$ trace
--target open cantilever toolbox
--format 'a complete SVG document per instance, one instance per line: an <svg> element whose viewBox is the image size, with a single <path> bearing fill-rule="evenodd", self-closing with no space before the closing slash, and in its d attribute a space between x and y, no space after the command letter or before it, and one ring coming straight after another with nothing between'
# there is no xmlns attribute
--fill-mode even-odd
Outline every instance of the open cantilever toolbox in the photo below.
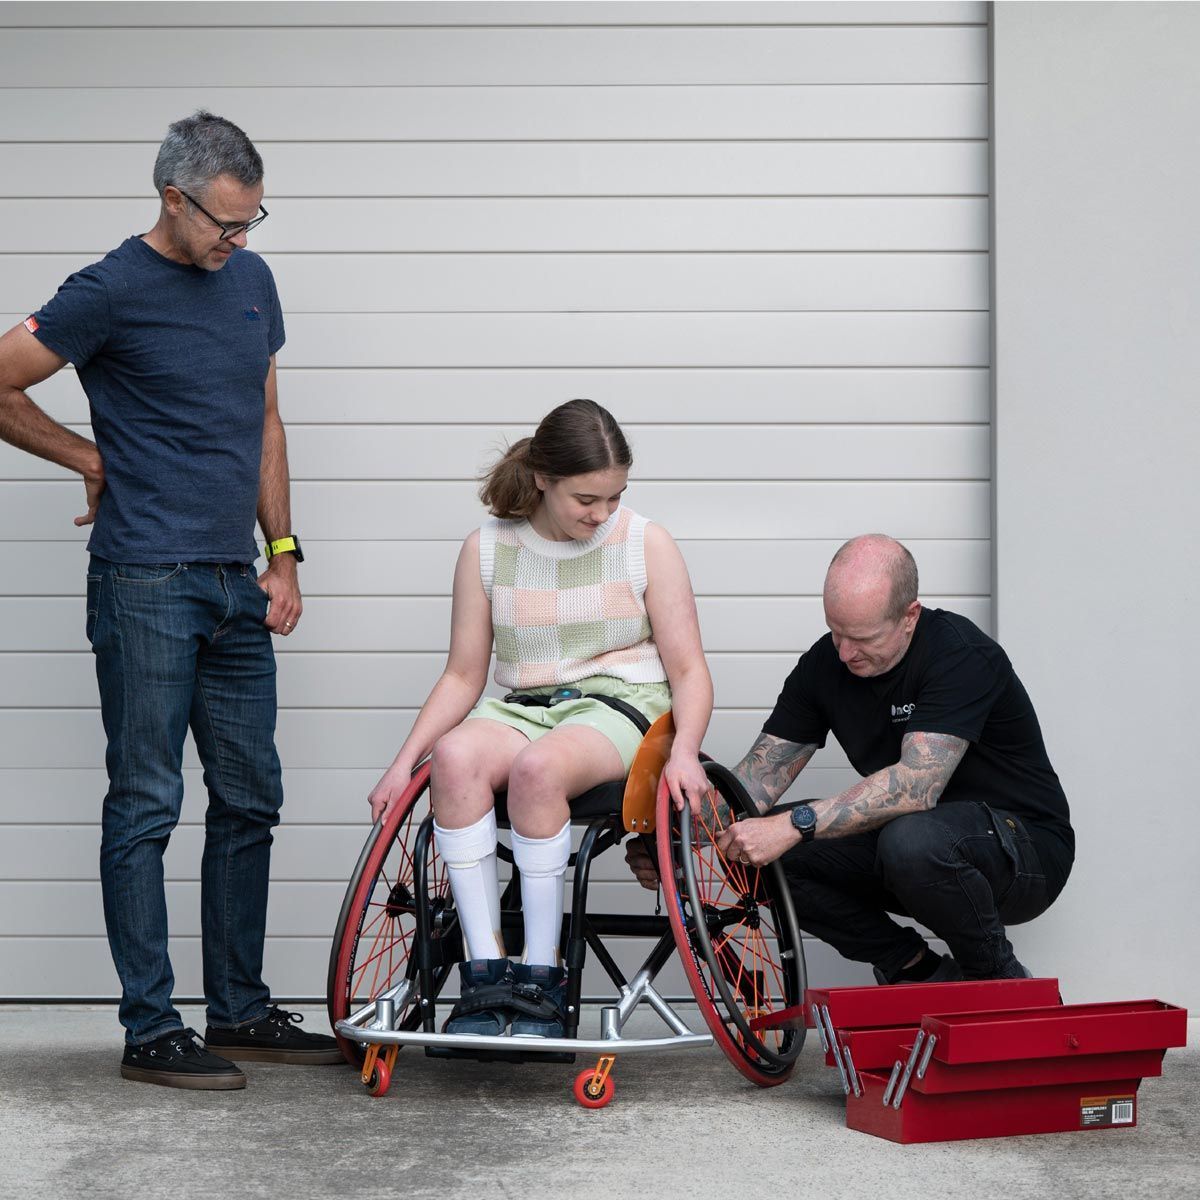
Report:
<svg viewBox="0 0 1200 1200"><path fill-rule="evenodd" d="M1062 1005L1057 978L808 989L803 1004L752 1022L765 1029L803 1022L818 1030L828 1065L838 1070L847 1099L846 1126L900 1143L926 1142L1075 1130L1131 1127L1137 1124L1137 1091L1143 1077L1160 1076L1165 1050L1186 1045L1186 1010L1157 1000Z"/></svg>

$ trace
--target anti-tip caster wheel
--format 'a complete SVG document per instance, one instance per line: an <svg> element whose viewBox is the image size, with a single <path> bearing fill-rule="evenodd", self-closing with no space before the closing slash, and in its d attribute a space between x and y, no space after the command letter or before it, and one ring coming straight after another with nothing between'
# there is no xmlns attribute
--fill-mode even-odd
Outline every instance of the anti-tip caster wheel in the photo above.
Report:
<svg viewBox="0 0 1200 1200"><path fill-rule="evenodd" d="M386 1061L378 1058L372 1069L370 1077L365 1085L370 1095L377 1098L385 1096L389 1089L391 1080L391 1073Z"/></svg>
<svg viewBox="0 0 1200 1200"><path fill-rule="evenodd" d="M615 1092L614 1082L610 1074L605 1073L598 1089L595 1085L596 1069L590 1068L580 1073L574 1081L573 1094L579 1105L589 1109L597 1109L607 1106L613 1099Z"/></svg>

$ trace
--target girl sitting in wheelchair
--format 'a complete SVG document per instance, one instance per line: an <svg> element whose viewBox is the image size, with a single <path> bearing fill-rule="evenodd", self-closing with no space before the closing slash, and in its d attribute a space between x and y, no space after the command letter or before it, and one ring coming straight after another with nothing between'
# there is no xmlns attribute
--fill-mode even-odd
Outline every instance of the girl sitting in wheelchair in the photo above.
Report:
<svg viewBox="0 0 1200 1200"><path fill-rule="evenodd" d="M668 533L621 504L633 455L612 414L591 400L572 400L547 414L532 437L518 440L485 475L479 495L493 517L465 539L455 569L448 663L389 769L369 796L374 819L384 817L403 792L416 765L430 752L434 837L447 870L465 944L460 999L444 1028L451 1033L513 1036L562 1037L566 973L558 960L565 873L570 852L569 800L597 785L626 777L642 732L619 708L629 704L651 722L671 709L677 734L664 774L675 804L697 807L710 788L697 756L712 708L712 686L702 650L694 598L683 557ZM494 792L506 789L514 862L520 873L526 944L522 962L507 960L501 932ZM509 694L480 701L494 644L497 682Z"/></svg>

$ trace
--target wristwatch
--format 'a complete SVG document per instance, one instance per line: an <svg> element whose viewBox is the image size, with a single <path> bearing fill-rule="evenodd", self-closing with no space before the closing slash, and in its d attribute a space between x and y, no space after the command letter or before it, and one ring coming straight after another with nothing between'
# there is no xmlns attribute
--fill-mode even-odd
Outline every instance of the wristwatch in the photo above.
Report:
<svg viewBox="0 0 1200 1200"><path fill-rule="evenodd" d="M804 803L790 810L789 815L792 826L801 836L801 844L814 840L817 821L817 815L809 804Z"/></svg>
<svg viewBox="0 0 1200 1200"><path fill-rule="evenodd" d="M268 560L281 553L292 553L297 562L304 562L304 557L299 540L293 533L281 538L267 543L264 548L265 554Z"/></svg>

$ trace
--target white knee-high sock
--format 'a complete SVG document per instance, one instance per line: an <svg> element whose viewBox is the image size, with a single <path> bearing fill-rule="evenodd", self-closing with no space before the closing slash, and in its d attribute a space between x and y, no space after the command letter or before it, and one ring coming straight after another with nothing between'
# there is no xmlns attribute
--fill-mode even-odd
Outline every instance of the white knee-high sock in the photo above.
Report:
<svg viewBox="0 0 1200 1200"><path fill-rule="evenodd" d="M514 861L521 874L522 895L526 941L524 962L535 965L558 965L563 909L564 877L570 853L570 827L568 822L555 836L543 839L526 838L512 831L512 849Z"/></svg>
<svg viewBox="0 0 1200 1200"><path fill-rule="evenodd" d="M434 822L435 843L448 871L452 893L466 944L468 959L496 959L504 956L501 932L497 864L497 825L494 811L489 811L482 819L466 828L446 829Z"/></svg>

